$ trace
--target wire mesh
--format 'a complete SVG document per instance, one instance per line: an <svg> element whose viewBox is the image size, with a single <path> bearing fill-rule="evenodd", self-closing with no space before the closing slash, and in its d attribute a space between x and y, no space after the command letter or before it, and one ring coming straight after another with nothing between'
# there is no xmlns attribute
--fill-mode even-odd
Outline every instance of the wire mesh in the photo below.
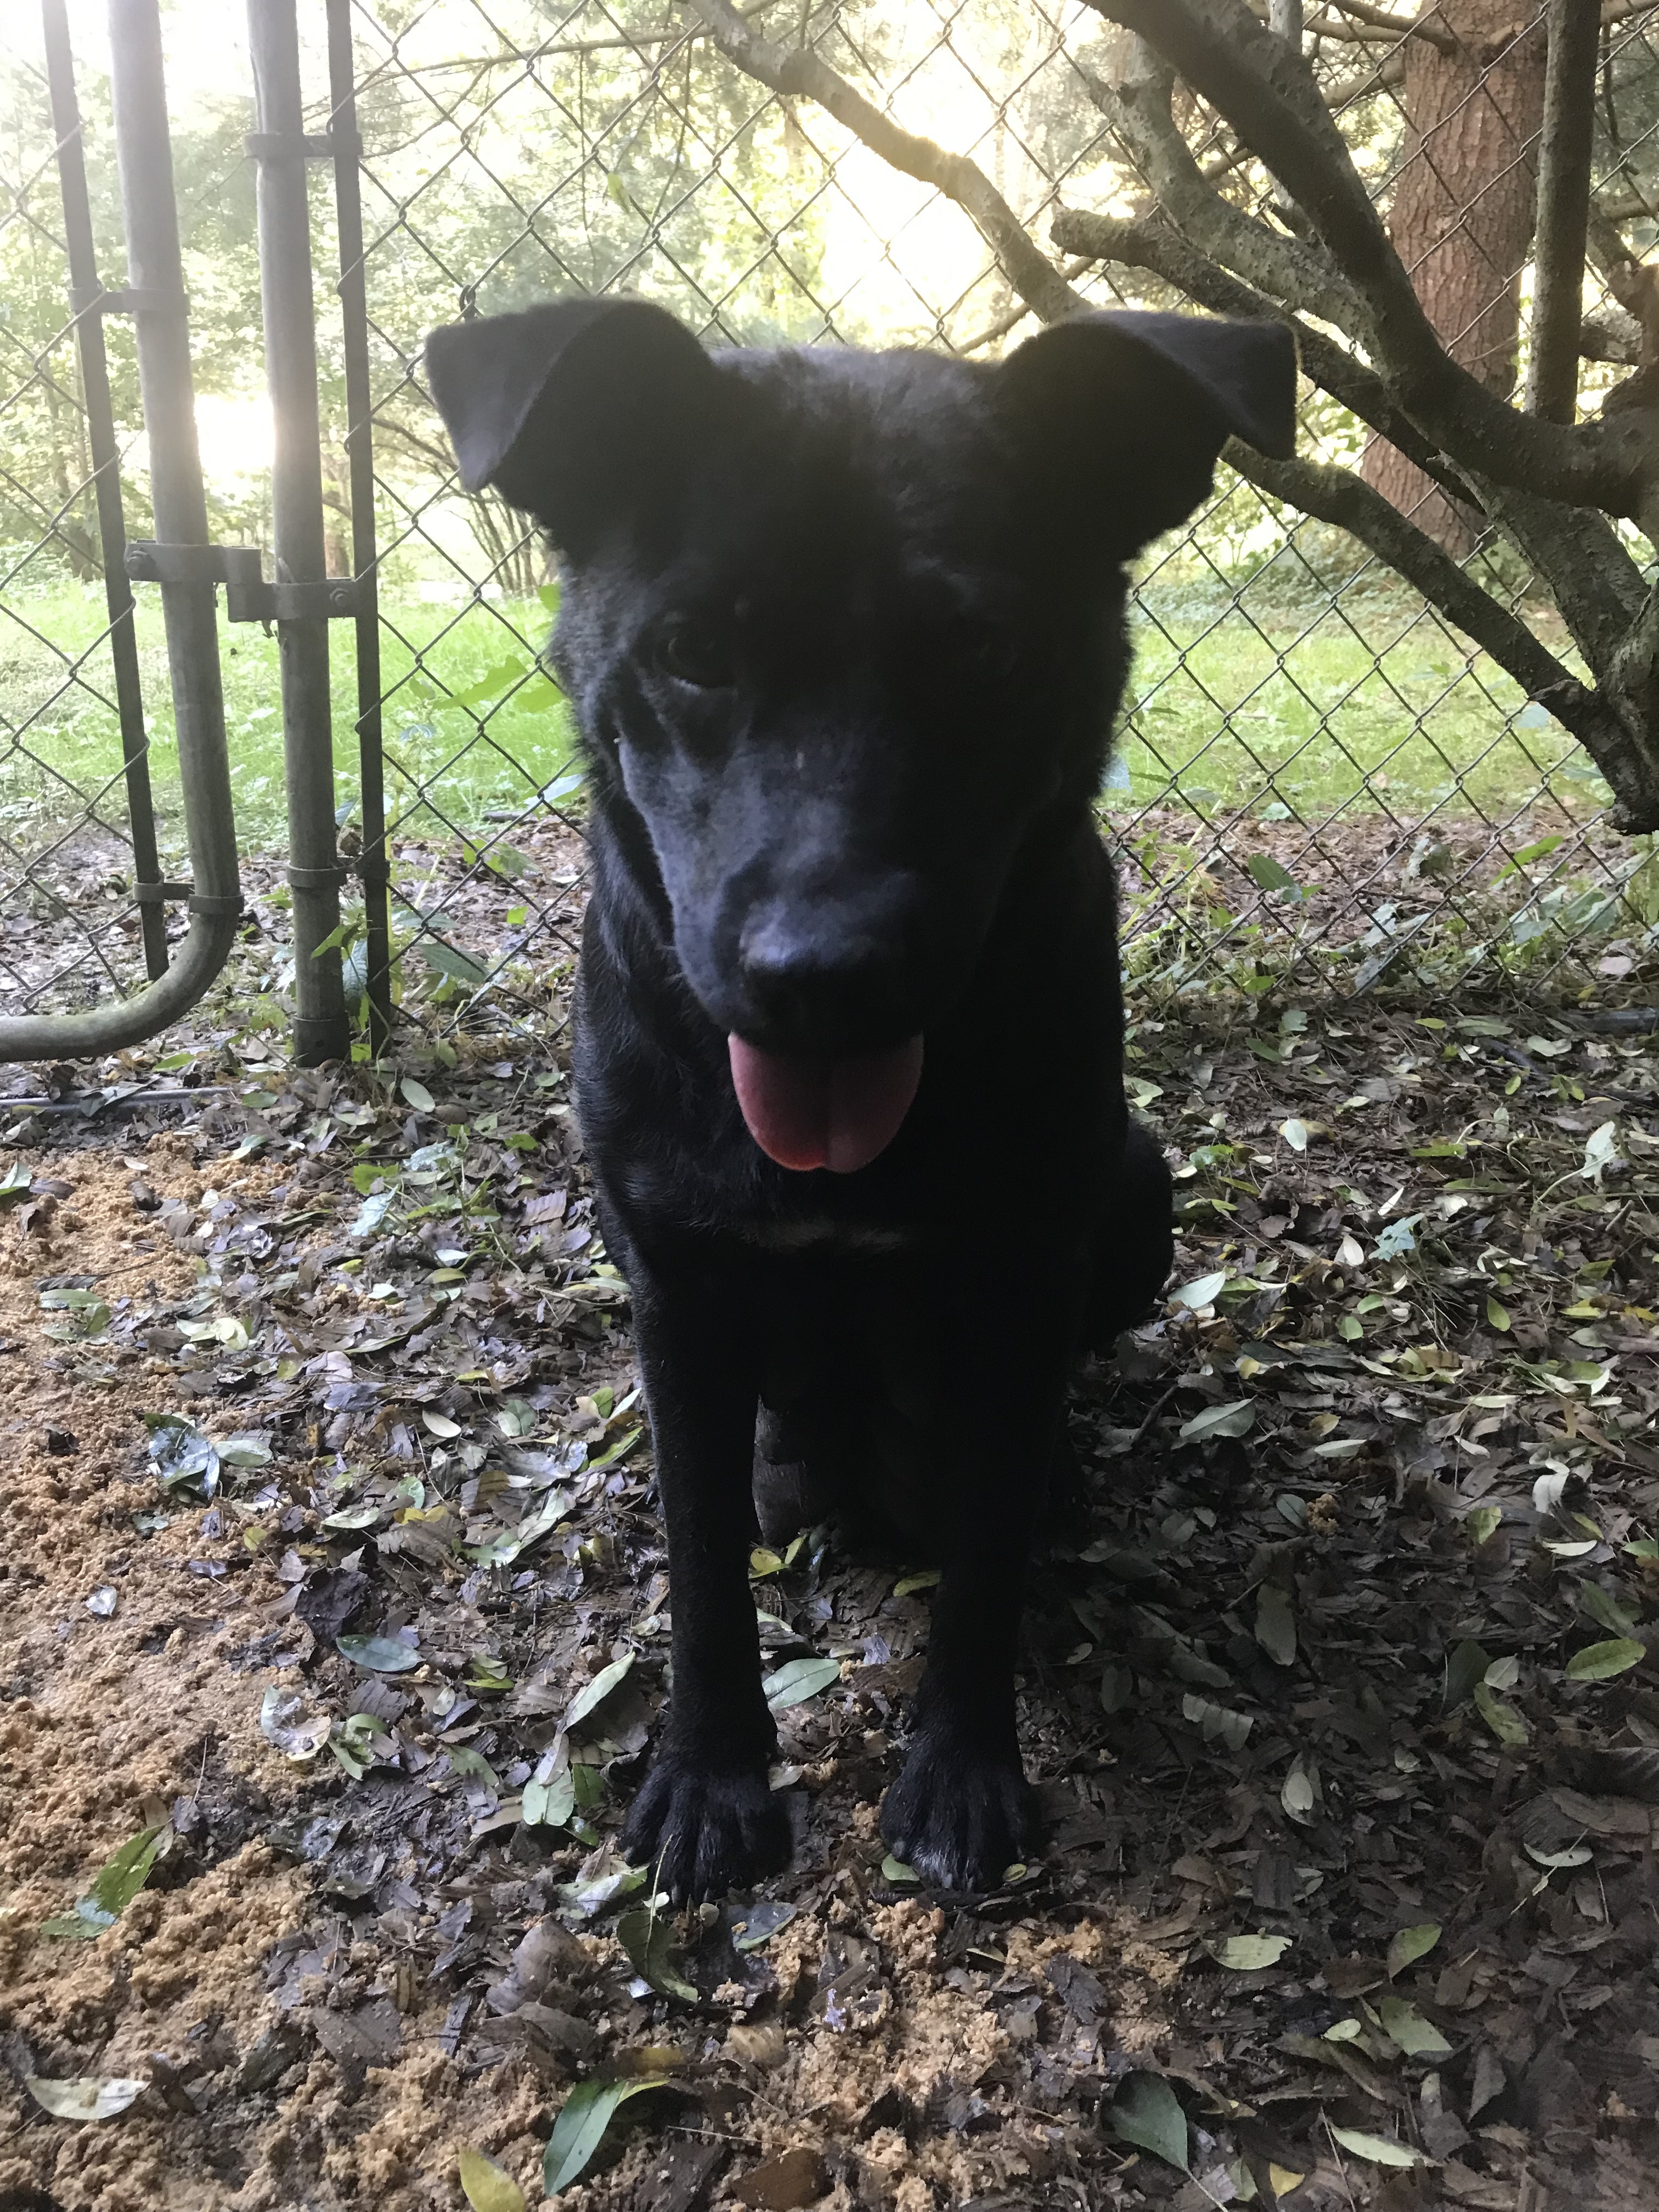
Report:
<svg viewBox="0 0 1659 2212"><path fill-rule="evenodd" d="M1035 327L973 222L936 187L898 171L820 106L772 91L724 58L690 7L441 0L412 11L365 0L354 9L386 556L381 591L399 674L386 688L388 794L405 955L429 963L439 1019L520 1017L557 997L579 906L579 770L562 707L533 658L556 593L533 540L498 503L460 496L421 383L420 340L429 324L568 290L638 292L672 307L712 343L926 344L986 359ZM1293 983L1318 991L1448 988L1508 976L1554 989L1593 988L1640 970L1659 915L1655 861L1598 824L1606 789L1568 735L1444 619L1352 542L1224 476L1207 509L1144 564L1137 596L1139 653L1106 809L1128 867L1130 963L1176 993ZM1088 7L929 0L920 5L762 7L745 19L765 37L819 56L882 116L976 161L1038 243L1061 204L1131 213L1150 204L1149 184L1093 89L1121 59L1121 38ZM1504 389L1522 368L1542 12L1522 8L1427 123L1408 118L1408 40L1331 7L1309 17L1309 51L1380 199L1416 192L1419 230L1456 237L1442 332L1458 356ZM1638 11L1608 44L1598 185L1636 190L1653 150L1654 59ZM1515 554L1396 469L1394 496L1555 643L1560 622ZM1272 186L1196 102L1185 119L1194 157L1241 210L1260 214ZM1327 398L1307 395L1304 449L1389 483L1389 461ZM1164 286L1125 268L1072 261L1064 271L1093 303L1176 304Z"/></svg>
<svg viewBox="0 0 1659 2212"><path fill-rule="evenodd" d="M693 0L356 0L351 9L372 383L385 771L395 968L404 1016L429 1030L545 1031L562 1018L583 899L580 761L566 706L538 660L558 591L534 534L495 498L463 495L422 378L421 343L433 324L574 290L656 298L714 343L917 344L991 360L1036 327L977 226L937 184L900 168L816 100L774 90L723 54ZM1566 732L1407 585L1340 532L1296 515L1224 470L1206 511L1140 564L1136 664L1104 811L1125 864L1127 959L1147 993L1448 991L1509 981L1556 995L1640 981L1659 924L1659 858L1602 826L1606 787ZM1091 303L1173 306L1178 296L1144 270L1061 255L1048 232L1062 209L1139 216L1154 204L1150 180L1101 88L1123 72L1126 40L1081 0L763 0L741 19L752 33L825 63L868 112L975 163L1052 264ZM1306 43L1324 90L1453 352L1505 391L1525 368L1542 8L1450 0L1419 29L1331 3L1306 8ZM64 302L20 348L10 305L1 334L0 447L35 471L3 484L16 578L3 592L8 635L27 637L35 693L7 685L3 738L34 811L0 816L14 877L5 927L37 963L52 840L120 815L46 716L51 699L96 694L97 633L27 578L72 579L85 473L43 474L73 442L37 430L76 391ZM1586 405L1647 358L1603 234L1614 222L1638 265L1659 230L1659 66L1640 8L1609 9L1598 114ZM246 102L181 137L202 405L246 425L263 380L246 343L258 282L238 142ZM1570 660L1560 617L1513 548L1410 473L1328 397L1304 387L1303 450L1363 471ZM267 750L276 713L273 660L254 641L228 669L243 836L255 845L281 838ZM1178 94L1175 112L1200 176L1240 214L1293 229L1267 177L1201 103ZM348 571L346 429L338 326L326 317L319 336L332 574ZM5 144L5 222L35 239L50 276L54 180L15 127ZM1424 90L1435 27L1503 17L1472 64ZM262 492L243 459L213 489L225 535L263 538ZM338 797L352 846L348 644L335 632ZM327 125L321 0L302 7L310 128ZM125 988L128 971L76 944L82 965L52 988ZM312 180L319 270L335 264L333 216L322 173ZM204 32L205 12L182 9L171 35ZM7 98L38 97L14 58Z"/></svg>
<svg viewBox="0 0 1659 2212"><path fill-rule="evenodd" d="M70 262L44 55L33 24L20 16L0 79L0 1006L8 1014L76 1010L142 987L146 979L143 916L134 897L136 870L109 612L105 601L88 413L76 348ZM130 335L110 328L107 347L113 384L129 397L135 376ZM94 206L108 246L108 193Z"/></svg>

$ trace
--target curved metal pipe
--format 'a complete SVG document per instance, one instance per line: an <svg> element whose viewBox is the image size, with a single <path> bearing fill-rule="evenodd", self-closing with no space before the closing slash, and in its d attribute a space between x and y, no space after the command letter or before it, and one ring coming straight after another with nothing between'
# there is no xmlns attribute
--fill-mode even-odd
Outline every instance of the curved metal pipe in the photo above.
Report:
<svg viewBox="0 0 1659 2212"><path fill-rule="evenodd" d="M225 963L242 907L227 750L214 585L176 581L161 585L185 817L194 889L190 929L164 977L130 999L76 1014L0 1018L0 1061L94 1057L152 1036L198 1001ZM188 330L174 195L158 0L109 0L115 132L144 420L149 447L152 504L157 539L172 545L207 545L207 516L197 438Z"/></svg>
<svg viewBox="0 0 1659 2212"><path fill-rule="evenodd" d="M237 916L197 916L162 978L134 996L81 1013L0 1017L0 1062L96 1059L156 1035L201 1000L223 966L235 937Z"/></svg>

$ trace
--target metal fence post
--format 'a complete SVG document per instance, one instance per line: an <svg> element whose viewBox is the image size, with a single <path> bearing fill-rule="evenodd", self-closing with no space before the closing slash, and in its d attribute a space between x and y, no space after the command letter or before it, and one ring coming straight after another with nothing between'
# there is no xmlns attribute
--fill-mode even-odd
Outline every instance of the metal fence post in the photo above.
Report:
<svg viewBox="0 0 1659 2212"><path fill-rule="evenodd" d="M152 504L159 541L173 549L207 548L207 519L195 423L193 384L175 202L158 0L109 0L112 110L131 281L118 304L136 318L140 386L149 447ZM179 574L161 585L183 801L193 875L191 927L165 975L133 998L82 1014L0 1018L0 1060L98 1056L154 1035L196 1004L224 964L242 908L226 744L214 583Z"/></svg>
<svg viewBox="0 0 1659 2212"><path fill-rule="evenodd" d="M366 981L371 1052L378 1059L386 1048L392 1012L382 742L381 674L371 392L360 173L361 144L357 125L349 0L326 0L331 118L337 208L354 573L356 580L356 652L362 848L360 866L365 906Z"/></svg>
<svg viewBox="0 0 1659 2212"><path fill-rule="evenodd" d="M88 447L92 463L118 718L121 732L135 882L147 971L152 981L165 975L168 963L163 878L157 848L131 587L125 568L125 533L118 458L102 322L104 292L98 275L66 0L42 0L42 22Z"/></svg>
<svg viewBox="0 0 1659 2212"><path fill-rule="evenodd" d="M277 584L322 585L326 578L307 161L295 0L248 0L250 44L255 87L257 134L248 144L258 162L258 225L267 377L276 431L272 479L273 550ZM349 1055L350 1037L338 945L320 950L338 929L340 871L337 844L327 618L321 613L278 620L295 980L295 1052L301 1066Z"/></svg>

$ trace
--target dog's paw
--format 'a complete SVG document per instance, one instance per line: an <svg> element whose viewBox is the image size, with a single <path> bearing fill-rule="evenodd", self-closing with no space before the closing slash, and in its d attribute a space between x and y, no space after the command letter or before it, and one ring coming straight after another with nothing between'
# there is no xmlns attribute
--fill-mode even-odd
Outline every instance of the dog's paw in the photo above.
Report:
<svg viewBox="0 0 1659 2212"><path fill-rule="evenodd" d="M954 1892L982 1891L998 1887L1007 1866L1037 1855L1042 1836L1035 1796L1016 1756L1000 1759L942 1734L918 1737L883 1803L881 1832L893 1855L929 1883Z"/></svg>
<svg viewBox="0 0 1659 2212"><path fill-rule="evenodd" d="M623 1837L623 1852L631 1864L650 1869L654 1887L667 1890L677 1902L695 1902L747 1887L788 1865L793 1846L791 1826L783 1801L771 1791L765 1769L714 1773L695 1753L665 1743L659 1748L631 1810Z"/></svg>

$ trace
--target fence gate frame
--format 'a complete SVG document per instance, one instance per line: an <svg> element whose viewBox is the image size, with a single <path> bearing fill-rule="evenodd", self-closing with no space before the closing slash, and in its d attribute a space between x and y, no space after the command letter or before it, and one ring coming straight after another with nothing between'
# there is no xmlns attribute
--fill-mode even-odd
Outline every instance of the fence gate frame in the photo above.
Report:
<svg viewBox="0 0 1659 2212"><path fill-rule="evenodd" d="M380 747L380 664L367 322L349 0L325 0L331 127L321 136L304 131L296 0L247 0L256 126L244 144L258 171L258 251L267 376L276 441L271 476L273 581L264 581L259 549L211 543L200 461L158 0L109 0L112 91L129 275L125 289L106 289L98 277L65 0L40 0L69 261L72 317L85 404L148 989L82 1013L0 1017L0 1062L95 1058L159 1034L199 1000L226 963L243 912L218 642L216 587L224 585L228 619L274 626L278 639L295 975L294 1057L301 1066L349 1057L352 1037L339 946L339 886L354 872L364 887L369 1049L384 1051L391 1021L391 973ZM311 228L305 171L313 160L331 162L338 213L354 578L325 574ZM166 882L159 861L134 618L133 582L157 584L161 594L191 882ZM118 313L134 319L156 537L128 539L101 319ZM363 838L355 868L337 854L327 623L341 618L355 622ZM165 903L187 901L191 927L177 948L166 939Z"/></svg>
<svg viewBox="0 0 1659 2212"><path fill-rule="evenodd" d="M93 260L83 161L64 0L42 0L65 213L80 264L72 305L85 392L106 410L88 426L103 449L94 454L99 520L137 862L141 908L160 916L166 900L187 899L191 920L187 935L158 975L165 939L154 924L145 929L149 986L131 997L81 1013L0 1017L0 1062L97 1057L156 1035L197 1003L224 965L243 909L228 757L211 549L195 419L193 380L175 198L158 0L111 0L109 17L115 136L128 264L128 286L114 292L100 285ZM156 859L129 579L145 575L143 544L125 541L101 325L109 312L133 316L149 459L158 562L191 877L189 885L163 883Z"/></svg>

